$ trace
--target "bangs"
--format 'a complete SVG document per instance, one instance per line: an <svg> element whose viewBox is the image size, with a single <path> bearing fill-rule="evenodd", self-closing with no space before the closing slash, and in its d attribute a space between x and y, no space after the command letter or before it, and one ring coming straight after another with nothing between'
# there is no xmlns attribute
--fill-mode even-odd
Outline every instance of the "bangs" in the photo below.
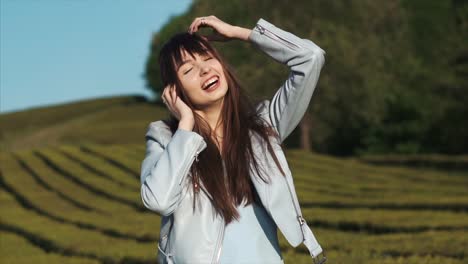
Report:
<svg viewBox="0 0 468 264"><path fill-rule="evenodd" d="M206 40L196 33L194 34L184 32L175 35L164 44L160 51L158 60L161 77L162 85L165 86L169 84L179 84L180 85L177 72L184 62L184 59L189 59L189 57L185 58L183 55L191 56L194 61L196 56L211 56L221 61L218 53L214 47Z"/></svg>
<svg viewBox="0 0 468 264"><path fill-rule="evenodd" d="M210 48L204 45L203 40L199 37L191 36L193 37L187 36L187 37L179 39L178 43L174 43L173 49L171 53L172 55L172 64L176 72L183 63L184 62L183 57L184 51L188 53L195 60L195 54L202 56L209 55L213 55L213 54Z"/></svg>

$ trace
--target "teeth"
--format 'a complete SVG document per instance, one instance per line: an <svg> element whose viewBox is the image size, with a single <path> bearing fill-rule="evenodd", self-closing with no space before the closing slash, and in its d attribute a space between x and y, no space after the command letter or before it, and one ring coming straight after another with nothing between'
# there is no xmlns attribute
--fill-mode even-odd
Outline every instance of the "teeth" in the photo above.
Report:
<svg viewBox="0 0 468 264"><path fill-rule="evenodd" d="M204 89L210 85L211 84L218 80L218 77L213 77L213 78L209 80L206 82L205 83L203 87L203 89Z"/></svg>

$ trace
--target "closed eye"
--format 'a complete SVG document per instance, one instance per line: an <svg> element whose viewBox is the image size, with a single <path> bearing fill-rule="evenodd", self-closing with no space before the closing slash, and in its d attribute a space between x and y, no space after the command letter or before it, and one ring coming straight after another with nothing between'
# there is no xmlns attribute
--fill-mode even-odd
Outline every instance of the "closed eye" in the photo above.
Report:
<svg viewBox="0 0 468 264"><path fill-rule="evenodd" d="M193 68L192 68L188 69L188 70L184 72L184 75L191 71ZM205 60L205 61L213 59L213 57L207 57Z"/></svg>
<svg viewBox="0 0 468 264"><path fill-rule="evenodd" d="M192 68L188 69L188 70L183 73L186 74L192 70Z"/></svg>

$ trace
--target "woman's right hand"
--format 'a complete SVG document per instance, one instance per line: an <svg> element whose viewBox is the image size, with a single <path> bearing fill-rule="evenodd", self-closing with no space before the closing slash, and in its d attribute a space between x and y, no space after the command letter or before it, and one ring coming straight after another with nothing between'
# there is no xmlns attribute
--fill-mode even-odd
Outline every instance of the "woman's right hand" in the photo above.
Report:
<svg viewBox="0 0 468 264"><path fill-rule="evenodd" d="M213 34L204 36L205 35L201 35L201 37L209 41L225 41L229 40L234 39L248 40L251 30L249 29L231 25L221 20L213 15L203 17L199 17L195 18L189 27L188 32L191 34L198 31L202 27L209 27L213 29Z"/></svg>
<svg viewBox="0 0 468 264"><path fill-rule="evenodd" d="M187 106L176 93L175 85L167 85L164 89L161 97L166 106L170 111L179 121L179 127L189 131L193 130L194 122L194 117L193 112L190 107Z"/></svg>

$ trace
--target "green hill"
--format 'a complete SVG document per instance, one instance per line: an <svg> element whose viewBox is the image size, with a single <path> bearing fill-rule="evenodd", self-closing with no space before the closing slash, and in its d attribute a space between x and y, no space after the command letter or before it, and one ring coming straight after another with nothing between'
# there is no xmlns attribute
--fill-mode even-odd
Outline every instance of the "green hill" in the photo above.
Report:
<svg viewBox="0 0 468 264"><path fill-rule="evenodd" d="M151 103L141 96L124 96L84 100L76 102L43 107L0 115L0 146L2 150L29 149L27 148L67 143L97 143L106 144L143 143L148 124L165 116L167 112L164 107Z"/></svg>

